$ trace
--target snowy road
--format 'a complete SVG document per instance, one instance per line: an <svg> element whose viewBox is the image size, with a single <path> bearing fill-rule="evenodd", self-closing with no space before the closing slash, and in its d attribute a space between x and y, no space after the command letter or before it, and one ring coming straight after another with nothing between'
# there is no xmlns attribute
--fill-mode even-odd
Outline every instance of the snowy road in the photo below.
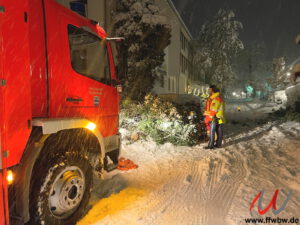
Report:
<svg viewBox="0 0 300 225"><path fill-rule="evenodd" d="M233 121L237 121L242 122L240 121L254 122L258 120L265 119L268 117L268 113L278 110L282 106L284 109L284 105L272 103L272 102L259 101L257 100L256 102L252 101L253 102L227 102L226 105L226 113L228 120ZM238 106L240 109L240 111L237 110Z"/></svg>
<svg viewBox="0 0 300 225"><path fill-rule="evenodd" d="M291 122L270 122L256 127L241 123L227 126L227 130L236 129L226 138L225 148L214 150L203 150L204 144L193 147L176 147L170 144L159 146L150 141L141 141L131 144L123 144L123 156L131 159L139 165L138 169L123 173L119 172L104 182L97 180L93 194L92 208L86 216L77 225L195 225L239 225L246 224L245 219L250 218L264 218L268 216L274 218L300 218L300 124ZM252 201L260 191L264 191L263 209L269 204L276 189L280 189L277 201L277 208L281 207L289 192L292 191L292 196L284 209L280 214L275 216L271 209L264 216L258 216L256 203L251 216L249 207Z"/></svg>

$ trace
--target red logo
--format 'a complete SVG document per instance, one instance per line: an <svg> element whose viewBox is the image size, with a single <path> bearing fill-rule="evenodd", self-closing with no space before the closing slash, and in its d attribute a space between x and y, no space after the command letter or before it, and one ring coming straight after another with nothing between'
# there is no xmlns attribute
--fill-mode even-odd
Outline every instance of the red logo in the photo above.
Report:
<svg viewBox="0 0 300 225"><path fill-rule="evenodd" d="M262 191L256 195L250 206L250 212L252 212L252 210L256 202L258 201L258 213L261 215L263 215L269 211L271 207L274 214L275 215L276 215L283 211L291 197L292 193L291 191L287 194L287 198L286 199L283 203L281 207L278 210L277 207L277 200L279 192L279 191L277 188L273 196L273 197L270 202L265 209L261 209L263 208L262 203L263 203L263 199L264 191Z"/></svg>

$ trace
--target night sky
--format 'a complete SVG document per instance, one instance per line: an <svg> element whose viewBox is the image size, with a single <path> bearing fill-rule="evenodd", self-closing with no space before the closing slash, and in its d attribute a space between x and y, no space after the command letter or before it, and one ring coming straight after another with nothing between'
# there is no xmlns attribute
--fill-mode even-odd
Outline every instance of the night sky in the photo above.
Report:
<svg viewBox="0 0 300 225"><path fill-rule="evenodd" d="M266 58L270 59L277 57L285 56L289 62L300 56L300 46L295 45L295 38L297 34L300 34L300 0L172 0L195 39L202 25L206 20L211 20L220 8L227 9L231 9L235 12L236 20L242 22L244 28L240 33L240 37L245 45L255 42L265 43L266 47Z"/></svg>

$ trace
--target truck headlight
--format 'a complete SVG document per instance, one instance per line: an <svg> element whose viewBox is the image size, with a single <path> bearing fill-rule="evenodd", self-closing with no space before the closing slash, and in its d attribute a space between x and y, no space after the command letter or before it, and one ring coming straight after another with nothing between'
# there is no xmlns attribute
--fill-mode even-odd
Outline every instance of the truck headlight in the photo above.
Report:
<svg viewBox="0 0 300 225"><path fill-rule="evenodd" d="M95 124L91 122L87 124L86 128L92 131L94 131L96 128L96 124Z"/></svg>
<svg viewBox="0 0 300 225"><path fill-rule="evenodd" d="M12 171L10 170L7 171L7 177L6 175L7 182L9 185L13 183L14 179L14 175Z"/></svg>

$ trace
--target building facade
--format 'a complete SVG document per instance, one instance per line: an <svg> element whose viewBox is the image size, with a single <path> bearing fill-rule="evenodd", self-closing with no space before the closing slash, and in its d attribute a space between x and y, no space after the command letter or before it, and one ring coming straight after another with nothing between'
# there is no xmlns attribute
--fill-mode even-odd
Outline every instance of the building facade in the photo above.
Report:
<svg viewBox="0 0 300 225"><path fill-rule="evenodd" d="M84 3L85 9L85 13L86 17L87 17L98 22L99 22L100 26L103 27L108 34L111 32L112 28L111 26L112 22L111 9L113 8L112 4L114 4L114 1L100 0L81 0L80 2ZM55 0L59 3L63 5L68 8L70 8L70 3L75 2L77 2L74 0Z"/></svg>
<svg viewBox="0 0 300 225"><path fill-rule="evenodd" d="M193 49L191 43L193 38L183 21L171 0L156 0L156 5L160 8L161 14L167 17L172 29L171 34L171 41L169 46L165 50L165 61L160 69L162 72L159 76L159 78L156 83L153 92L160 94L174 93L175 94L184 94L188 92L188 86L191 81L191 77L193 76Z"/></svg>

